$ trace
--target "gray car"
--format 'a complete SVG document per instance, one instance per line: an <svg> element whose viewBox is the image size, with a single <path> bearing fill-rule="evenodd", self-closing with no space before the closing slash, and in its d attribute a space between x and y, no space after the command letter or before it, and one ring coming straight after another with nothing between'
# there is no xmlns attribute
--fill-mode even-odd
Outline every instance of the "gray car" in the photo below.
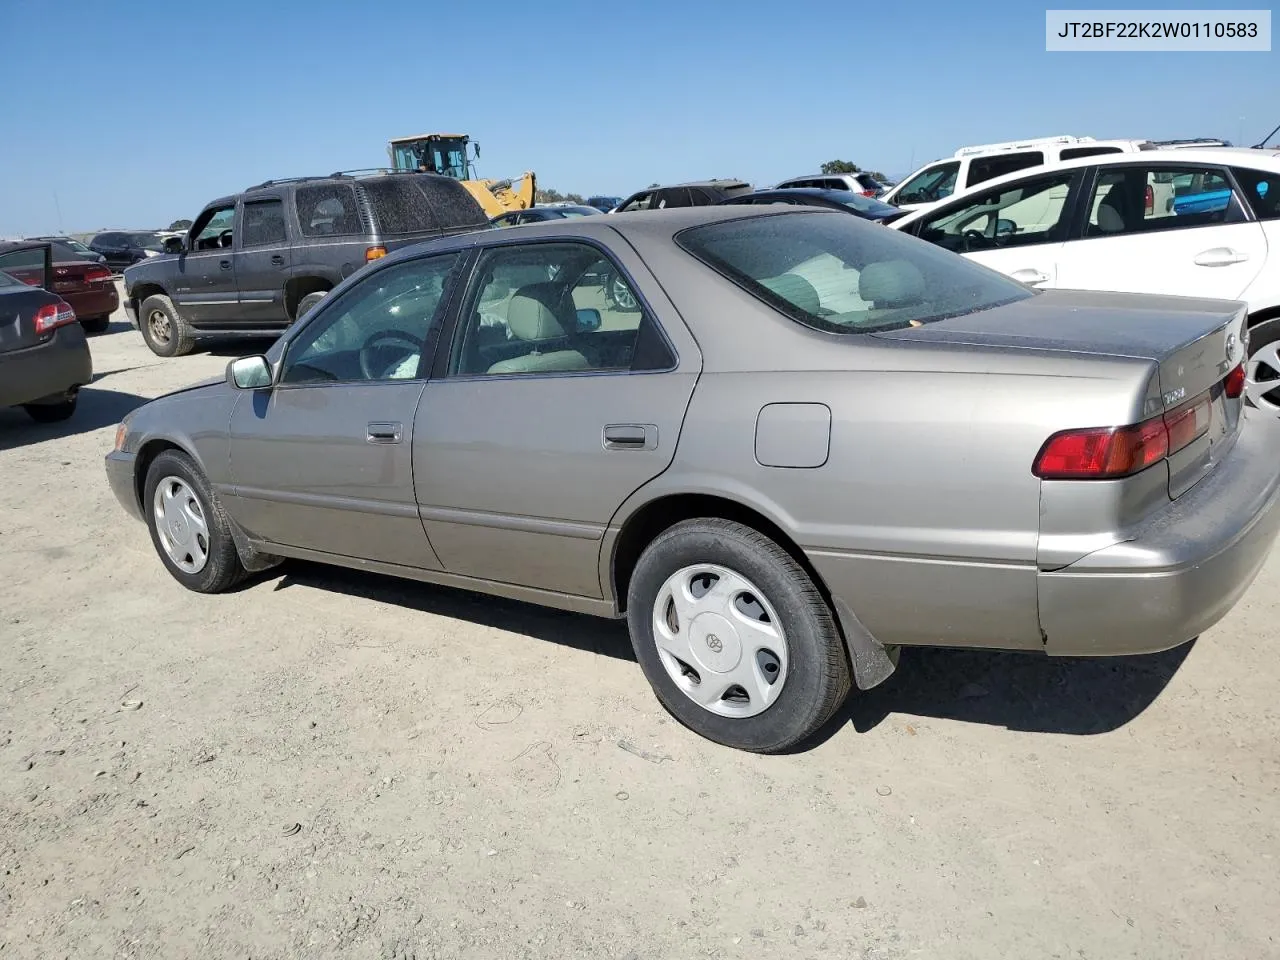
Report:
<svg viewBox="0 0 1280 960"><path fill-rule="evenodd" d="M1157 652L1190 640L1224 616L1256 576L1280 527L1280 425L1242 404L1243 305L1227 302L1034 290L937 247L848 215L812 209L706 207L569 220L435 241L395 253L342 284L265 354L231 361L225 378L144 404L122 424L106 470L120 503L148 526L162 563L189 590L217 593L289 556L339 564L628 621L638 661L665 708L699 734L737 748L774 753L802 742L832 715L852 685L873 687L893 671L902 645L989 647L1069 656ZM626 279L627 306L601 288L608 277Z"/></svg>

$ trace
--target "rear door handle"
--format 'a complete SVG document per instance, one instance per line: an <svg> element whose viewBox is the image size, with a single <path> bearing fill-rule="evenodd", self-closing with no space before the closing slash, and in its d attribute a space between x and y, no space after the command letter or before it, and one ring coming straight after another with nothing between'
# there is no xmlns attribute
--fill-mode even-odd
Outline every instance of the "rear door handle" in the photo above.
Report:
<svg viewBox="0 0 1280 960"><path fill-rule="evenodd" d="M285 261L283 255L272 255L270 258L270 262L274 265L284 265Z"/></svg>
<svg viewBox="0 0 1280 960"><path fill-rule="evenodd" d="M1193 259L1197 265L1212 267L1231 265L1249 260L1249 254L1226 247L1221 247L1203 251Z"/></svg>
<svg viewBox="0 0 1280 960"><path fill-rule="evenodd" d="M221 260L220 265L221 269L226 270L230 270L232 267L232 260Z"/></svg>
<svg viewBox="0 0 1280 960"><path fill-rule="evenodd" d="M378 422L367 424L367 441L371 443L397 443L401 442L403 435L402 423L397 422Z"/></svg>
<svg viewBox="0 0 1280 960"><path fill-rule="evenodd" d="M606 449L617 450L649 450L657 448L657 425L647 424L609 424L603 428L603 444Z"/></svg>
<svg viewBox="0 0 1280 960"><path fill-rule="evenodd" d="M1011 274L1012 278L1024 283L1029 284L1045 283L1051 279L1048 273L1032 268L1025 268L1015 271Z"/></svg>

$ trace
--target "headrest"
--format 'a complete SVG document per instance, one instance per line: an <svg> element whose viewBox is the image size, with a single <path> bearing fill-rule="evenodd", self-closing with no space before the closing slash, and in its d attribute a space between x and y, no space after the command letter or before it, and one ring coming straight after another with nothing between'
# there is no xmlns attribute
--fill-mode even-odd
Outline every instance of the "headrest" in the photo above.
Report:
<svg viewBox="0 0 1280 960"><path fill-rule="evenodd" d="M861 299L878 307L891 307L902 306L917 302L924 294L924 279L919 269L911 262L899 259L869 263L862 271L859 278L859 295Z"/></svg>
<svg viewBox="0 0 1280 960"><path fill-rule="evenodd" d="M566 324L564 316L565 308L563 288L556 283L541 283L527 285L517 290L510 301L507 313L507 324L512 336L524 341L533 342L562 338L567 335L567 327L572 327L572 323Z"/></svg>

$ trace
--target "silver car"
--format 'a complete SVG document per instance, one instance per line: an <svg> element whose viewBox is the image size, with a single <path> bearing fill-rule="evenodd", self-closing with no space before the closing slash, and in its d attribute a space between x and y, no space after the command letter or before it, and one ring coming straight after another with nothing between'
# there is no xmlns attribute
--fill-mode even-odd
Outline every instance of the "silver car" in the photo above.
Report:
<svg viewBox="0 0 1280 960"><path fill-rule="evenodd" d="M639 664L665 708L691 729L722 744L763 753L802 743L834 713L852 684L868 689L893 672L902 645L989 647L1069 656L1157 652L1190 640L1224 616L1257 574L1280 527L1280 425L1242 404L1243 305L1228 302L1034 290L937 247L861 219L814 208L703 207L558 221L436 241L380 259L343 282L265 354L231 361L225 378L144 404L121 425L106 471L121 504L146 523L163 565L189 590L217 593L287 557L323 561L628 621ZM629 296L614 297L607 278L623 278Z"/></svg>

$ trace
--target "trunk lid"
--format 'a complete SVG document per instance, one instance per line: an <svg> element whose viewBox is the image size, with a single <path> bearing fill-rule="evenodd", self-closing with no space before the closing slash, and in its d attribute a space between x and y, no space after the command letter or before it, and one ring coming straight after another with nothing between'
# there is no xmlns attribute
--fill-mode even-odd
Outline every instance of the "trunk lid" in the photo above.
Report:
<svg viewBox="0 0 1280 960"><path fill-rule="evenodd" d="M61 294L89 292L101 289L105 284L111 282L111 273L106 267L98 263L81 260L71 261L55 262L53 266L53 292Z"/></svg>
<svg viewBox="0 0 1280 960"><path fill-rule="evenodd" d="M1209 428L1199 440L1169 458L1169 494L1176 499L1211 469L1238 433L1242 400L1227 398L1223 383L1229 372L1243 361L1246 350L1246 304L1230 301L1084 291L1047 291L1015 304L935 322L918 327L874 333L877 338L974 345L1081 355L1129 357L1154 361L1157 372L1156 388L1149 391L1141 419L1154 418L1194 402L1209 401ZM1078 424L1080 428L1113 424Z"/></svg>

